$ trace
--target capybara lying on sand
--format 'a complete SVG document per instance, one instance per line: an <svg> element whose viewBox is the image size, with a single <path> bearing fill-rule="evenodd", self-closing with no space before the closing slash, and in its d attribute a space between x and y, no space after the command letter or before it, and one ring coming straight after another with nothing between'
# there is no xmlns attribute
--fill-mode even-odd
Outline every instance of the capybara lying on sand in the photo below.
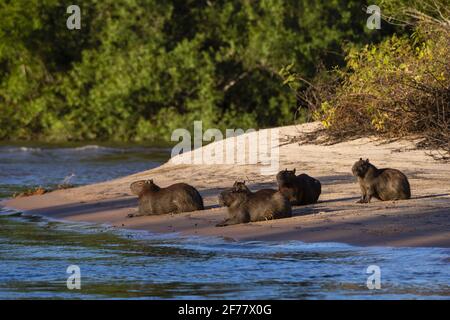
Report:
<svg viewBox="0 0 450 320"><path fill-rule="evenodd" d="M128 217L131 217L147 215L157 215L169 213L174 213L187 212L204 209L203 200L198 191L193 187L184 183L177 183L165 188L158 187L152 180L142 180L131 183L130 187L132 193L138 195L139 199L139 209L137 214L129 214Z"/></svg>
<svg viewBox="0 0 450 320"><path fill-rule="evenodd" d="M265 189L255 193L251 192L243 182L235 182L232 188L224 191L219 195L219 203L228 207L228 213L229 217L217 225L219 227L236 224L276 219L291 217L292 215L290 203L281 193L275 190Z"/></svg>
<svg viewBox="0 0 450 320"><path fill-rule="evenodd" d="M321 184L318 180L313 178L306 174L301 174L296 177L296 170L288 170L286 169L278 173L276 177L280 192L290 201L291 205L303 205L316 203L321 193Z"/></svg>
<svg viewBox="0 0 450 320"><path fill-rule="evenodd" d="M236 190L243 189L241 190L247 189L249 193L253 194L257 194L260 198L269 197L271 197L274 193L278 192L277 190L273 189L261 189L255 192L250 191L248 188L245 184L245 182L236 181L233 186L234 187L231 188ZM231 203L226 202L224 195L228 192L230 192L230 189L228 189L223 192L219 194L218 199L219 205L228 207ZM226 199L230 200L230 197Z"/></svg>

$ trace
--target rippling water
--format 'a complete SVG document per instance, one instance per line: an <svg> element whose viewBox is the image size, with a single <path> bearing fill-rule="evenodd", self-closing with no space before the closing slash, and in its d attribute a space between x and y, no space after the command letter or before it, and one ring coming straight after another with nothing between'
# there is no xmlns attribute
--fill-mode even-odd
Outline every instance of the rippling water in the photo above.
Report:
<svg viewBox="0 0 450 320"><path fill-rule="evenodd" d="M116 230L109 227L57 222L38 217L14 214L0 216L0 258L1 262L0 281L0 298L187 298L281 299L366 298L400 299L411 298L441 298L446 299L450 298L449 267L450 253L448 249L428 248L411 249L399 248L361 248L338 244L306 244L299 242L266 243L262 242L235 243L216 239L153 235L143 232ZM366 270L369 265L378 265L381 269L381 290L369 290L366 285L367 277ZM69 265L78 265L81 270L81 290L69 290L66 285L67 275L66 270Z"/></svg>
<svg viewBox="0 0 450 320"><path fill-rule="evenodd" d="M163 299L186 298L280 299L354 299L358 298L393 299L450 299L450 250L439 248L365 248L336 244L307 244L300 242L228 242L217 238L185 237L174 235L154 235L146 232L126 231L104 226L57 222L0 208L0 299L83 298L130 298ZM37 149L3 148L0 157L1 187L5 195L31 184L44 186L60 183L67 175L74 173L78 184L100 181L143 170L159 164L167 155L167 151L135 148L123 149L96 147ZM81 290L68 290L66 284L68 276L66 270L69 265L78 265L81 270ZM367 268L370 264L381 267L381 290L367 289Z"/></svg>
<svg viewBox="0 0 450 320"><path fill-rule="evenodd" d="M0 198L9 197L14 193L37 186L50 187L66 182L76 185L81 185L109 180L156 167L168 159L170 154L168 149L137 146L133 147L115 147L92 145L73 147L35 146L37 145L21 146L0 145Z"/></svg>

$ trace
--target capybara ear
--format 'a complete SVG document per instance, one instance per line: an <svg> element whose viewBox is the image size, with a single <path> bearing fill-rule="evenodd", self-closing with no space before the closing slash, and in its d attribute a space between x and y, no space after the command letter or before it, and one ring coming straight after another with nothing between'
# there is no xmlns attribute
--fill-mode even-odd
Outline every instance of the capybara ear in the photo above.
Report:
<svg viewBox="0 0 450 320"><path fill-rule="evenodd" d="M360 159L358 160L362 161L364 160L360 157Z"/></svg>
<svg viewBox="0 0 450 320"><path fill-rule="evenodd" d="M296 171L296 168L294 168L293 172L295 175Z"/></svg>
<svg viewBox="0 0 450 320"><path fill-rule="evenodd" d="M369 163L369 159L366 159L366 163Z"/></svg>

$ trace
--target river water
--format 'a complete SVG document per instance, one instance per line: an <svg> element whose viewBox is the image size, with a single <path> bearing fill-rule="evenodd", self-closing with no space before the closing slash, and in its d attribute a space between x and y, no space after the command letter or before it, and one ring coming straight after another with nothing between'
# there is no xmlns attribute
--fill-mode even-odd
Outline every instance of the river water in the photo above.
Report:
<svg viewBox="0 0 450 320"><path fill-rule="evenodd" d="M450 249L441 248L366 248L333 243L307 244L298 241L280 242L231 242L216 238L184 237L175 234L159 235L142 232L112 229L108 226L59 222L0 208L0 299L76 299L80 298L97 299L175 299L179 298L232 299L450 299ZM6 198L31 186L54 186L64 181L79 185L106 180L156 167L168 158L169 151L165 149L142 147L73 146L69 147L21 146L0 146L0 197ZM81 289L67 289L68 269L72 264L80 268ZM369 289L366 282L373 273L367 273L368 266L378 266L380 271L380 289Z"/></svg>

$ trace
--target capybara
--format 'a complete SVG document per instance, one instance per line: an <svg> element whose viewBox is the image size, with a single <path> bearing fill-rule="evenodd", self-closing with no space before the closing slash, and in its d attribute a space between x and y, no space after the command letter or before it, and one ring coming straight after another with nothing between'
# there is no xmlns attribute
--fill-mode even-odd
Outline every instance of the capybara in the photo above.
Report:
<svg viewBox="0 0 450 320"><path fill-rule="evenodd" d="M174 213L187 212L204 209L203 200L199 192L193 187L184 183L177 183L162 189L151 180L141 180L132 183L130 186L132 193L138 195L139 199L139 209L137 214L129 214L128 217L142 216L147 215L157 215L169 213Z"/></svg>
<svg viewBox="0 0 450 320"><path fill-rule="evenodd" d="M248 188L245 184L245 181L236 181L233 186L232 189L239 190L248 190L249 193L253 194L257 194L260 198L266 197L270 197L275 193L278 191L274 189L261 189L255 192L250 191ZM230 189L228 189L223 192L219 194L218 199L219 205L222 206L228 206L231 205L224 200L225 199L224 195L229 192L230 192Z"/></svg>
<svg viewBox="0 0 450 320"><path fill-rule="evenodd" d="M279 192L275 190L264 189L265 191L252 193L243 182L237 182L229 189L222 192L219 197L219 202L227 206L228 208L228 218L215 226L219 227L250 222L262 221L274 219L287 218L292 216L291 206L288 200Z"/></svg>
<svg viewBox="0 0 450 320"><path fill-rule="evenodd" d="M313 178L306 174L301 174L296 177L296 169L292 170L286 170L288 169L278 172L276 177L279 189L280 192L290 201L291 205L304 205L316 203L321 193L321 184L319 180Z"/></svg>
<svg viewBox="0 0 450 320"><path fill-rule="evenodd" d="M358 203L369 203L372 197L383 201L392 200L409 199L411 196L410 185L406 176L400 171L396 169L384 168L386 169L378 169L367 160L361 159L353 164L352 171L353 175L357 177L362 192L362 196Z"/></svg>

